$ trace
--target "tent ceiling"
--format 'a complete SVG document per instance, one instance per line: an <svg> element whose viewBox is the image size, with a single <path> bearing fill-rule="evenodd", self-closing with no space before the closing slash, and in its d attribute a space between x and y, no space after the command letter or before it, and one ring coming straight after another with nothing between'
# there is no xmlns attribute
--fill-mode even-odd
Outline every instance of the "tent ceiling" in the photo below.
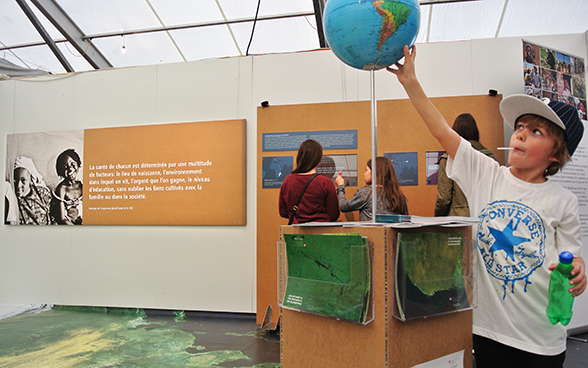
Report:
<svg viewBox="0 0 588 368"><path fill-rule="evenodd" d="M62 73L67 71L26 15L19 2L25 3L41 24L74 71L84 71L96 69L81 54L96 51L113 67L159 64L248 55L304 51L320 48L315 12L315 4L323 4L324 0L117 0L0 0L0 58L23 68L44 70L53 73ZM582 33L588 31L588 0L480 0L423 5L439 0L421 0L421 26L417 43L440 42L501 37L520 37L538 35ZM66 18L76 25L84 48L78 51L38 8L57 4L65 16L55 21L61 26ZM252 36L256 11L258 19Z"/></svg>

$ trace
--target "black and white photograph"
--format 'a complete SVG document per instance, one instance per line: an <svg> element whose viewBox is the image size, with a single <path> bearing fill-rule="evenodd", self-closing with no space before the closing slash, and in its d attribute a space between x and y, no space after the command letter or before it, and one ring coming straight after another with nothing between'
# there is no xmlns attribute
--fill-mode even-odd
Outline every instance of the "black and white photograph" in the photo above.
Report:
<svg viewBox="0 0 588 368"><path fill-rule="evenodd" d="M13 134L7 135L7 143L5 183L5 224L14 225L81 225L83 216L83 130L53 133L49 132Z"/></svg>

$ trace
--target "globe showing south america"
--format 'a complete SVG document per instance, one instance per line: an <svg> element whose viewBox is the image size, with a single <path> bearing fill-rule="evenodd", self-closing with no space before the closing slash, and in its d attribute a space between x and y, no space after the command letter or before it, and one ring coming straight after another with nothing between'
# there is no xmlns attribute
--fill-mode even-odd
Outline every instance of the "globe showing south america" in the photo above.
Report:
<svg viewBox="0 0 588 368"><path fill-rule="evenodd" d="M416 40L420 24L420 8L417 0L328 0L325 7L323 22L326 39L331 49L338 58L346 64L357 69L368 70L378 70L395 63L403 57L403 49L404 45L412 46Z"/></svg>

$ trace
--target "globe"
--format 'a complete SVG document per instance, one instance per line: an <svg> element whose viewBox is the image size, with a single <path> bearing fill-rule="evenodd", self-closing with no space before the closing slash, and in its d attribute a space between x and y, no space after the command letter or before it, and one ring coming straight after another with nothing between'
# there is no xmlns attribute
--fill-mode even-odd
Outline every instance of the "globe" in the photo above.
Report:
<svg viewBox="0 0 588 368"><path fill-rule="evenodd" d="M368 70L376 70L384 68L395 63L403 57L403 49L404 45L412 46L417 38L420 22L420 8L417 0L328 0L325 7L323 22L326 37L331 49L338 58L346 64L357 69Z"/></svg>

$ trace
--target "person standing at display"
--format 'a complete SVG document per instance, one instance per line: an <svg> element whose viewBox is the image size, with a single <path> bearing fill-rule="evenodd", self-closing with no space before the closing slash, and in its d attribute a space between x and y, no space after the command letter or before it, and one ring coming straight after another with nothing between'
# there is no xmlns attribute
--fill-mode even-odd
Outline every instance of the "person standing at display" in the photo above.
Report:
<svg viewBox="0 0 588 368"><path fill-rule="evenodd" d="M316 169L320 162L323 155L323 148L317 141L309 139L303 142L299 148L296 160L296 167L284 180L280 188L279 201L279 213L281 217L291 219L293 224L312 222L332 222L337 220L340 214L335 187L332 181L321 175L317 175Z"/></svg>
<svg viewBox="0 0 588 368"><path fill-rule="evenodd" d="M560 170L574 152L583 134L583 126L574 107L548 99L541 100L527 95L515 95L505 98L499 106L504 119L515 128L510 140L509 167L501 166L494 160L474 149L452 129L426 95L416 77L414 66L417 48L404 46L404 63L386 68L396 75L429 130L450 156L447 166L448 176L457 182L467 196L472 216L479 217L480 223L475 227L479 260L476 284L478 299L477 307L473 311L473 346L477 368L562 367L565 357L567 332L565 326L550 324L546 311L547 307L550 271L554 269L561 251L569 251L574 255L572 275L569 292L576 298L586 290L585 264L581 256L581 231L576 196L548 178Z"/></svg>
<svg viewBox="0 0 588 368"><path fill-rule="evenodd" d="M455 182L447 177L446 170L448 156L446 152L439 160L438 181L434 213L435 216L464 216L469 217L470 213L467 201L463 192ZM455 120L452 129L471 144L473 148L483 153L497 161L499 161L495 153L482 145L479 141L479 131L474 117L470 113L465 113L458 116Z"/></svg>
<svg viewBox="0 0 588 368"><path fill-rule="evenodd" d="M18 208L18 223L22 225L49 225L54 223L54 220L50 213L50 208L52 196L50 191L46 186L41 175L37 170L32 160L28 157L20 156L15 160L14 169L14 190L16 195Z"/></svg>
<svg viewBox="0 0 588 368"><path fill-rule="evenodd" d="M389 159L385 157L376 157L377 193L377 214L397 214L408 215L408 210L405 197L401 189L393 166ZM367 162L366 170L364 174L365 186L356 191L352 198L347 200L345 196L345 188L343 176L339 175L335 180L337 187L337 192L339 207L342 212L360 211L359 216L360 221L371 221L373 218L372 213L373 209L372 192L372 159Z"/></svg>

